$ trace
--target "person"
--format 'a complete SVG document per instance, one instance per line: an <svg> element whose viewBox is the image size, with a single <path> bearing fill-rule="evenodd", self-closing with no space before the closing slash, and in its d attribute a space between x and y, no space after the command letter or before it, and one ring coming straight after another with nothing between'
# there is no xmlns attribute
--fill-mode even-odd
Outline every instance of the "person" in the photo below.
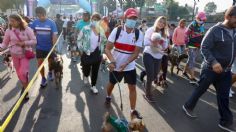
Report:
<svg viewBox="0 0 236 132"><path fill-rule="evenodd" d="M233 125L233 115L229 107L229 93L232 81L231 70L231 66L235 58L236 50L236 40L235 36L236 20L236 6L231 6L225 13L224 21L215 25L208 30L201 44L201 52L204 58L200 75L200 79L198 87L194 89L192 94L182 107L187 116L193 118L197 117L193 111L199 99L207 90L212 83L216 90L216 95L217 99L218 109L220 117L218 126L222 129L229 132L235 132L235 125Z"/></svg>
<svg viewBox="0 0 236 132"><path fill-rule="evenodd" d="M107 95L105 103L108 107L110 105L111 101L111 97L112 91L116 83L121 81L124 77L124 82L128 84L130 101L131 113L131 119L135 114L138 118L142 118L138 111L134 108L136 108L136 100L137 96L136 89L136 76L135 61L134 61L138 56L141 49L142 44L143 40L143 36L141 32L137 29L135 27L138 17L138 12L133 8L129 8L125 11L124 16L126 21L124 25L119 27L114 28L109 37L106 46L105 52L110 62L109 66L108 66L110 70L109 75L109 81L107 87ZM118 36L117 34L119 30L120 34Z"/></svg>
<svg viewBox="0 0 236 132"><path fill-rule="evenodd" d="M55 22L58 32L58 37L60 35L63 29L63 26L64 22L61 18L61 16L62 15L58 14L57 13Z"/></svg>
<svg viewBox="0 0 236 132"><path fill-rule="evenodd" d="M188 58L187 63L185 67L183 72L183 76L187 79L189 79L189 83L193 84L197 84L197 80L195 77L194 71L196 66L196 58L198 55L199 50L201 42L205 32L204 26L204 22L205 22L207 18L206 19L206 15L204 12L200 12L196 15L196 19L190 24L186 30L185 35L186 39L185 40L186 45L186 49L188 52ZM190 77L189 77L187 73L191 74L190 75Z"/></svg>
<svg viewBox="0 0 236 132"><path fill-rule="evenodd" d="M22 94L27 87L29 82L29 61L30 61L25 55L25 50L31 50L32 52L32 45L33 47L36 43L36 38L33 31L30 27L27 26L27 24L20 15L16 14L11 14L9 17L9 26L5 33L5 35L2 43L0 47L0 51L5 50L3 49L9 48L10 52L13 62L13 64L16 70L17 75L19 79L23 86L21 93ZM28 93L27 93L24 99L27 100L29 99Z"/></svg>
<svg viewBox="0 0 236 132"><path fill-rule="evenodd" d="M146 20L143 19L141 22L141 25L137 28L140 30L144 33L146 32L148 28Z"/></svg>
<svg viewBox="0 0 236 132"><path fill-rule="evenodd" d="M71 32L75 32L74 31L73 27L75 23L73 19L73 16L71 14L69 20L67 23L67 35L70 35Z"/></svg>
<svg viewBox="0 0 236 132"><path fill-rule="evenodd" d="M31 27L34 31L36 35L37 40L36 49L36 56L38 64L38 67L43 63L44 59L45 59L55 43L56 43L57 39L57 34L58 34L55 22L50 19L49 20L46 16L46 10L42 7L37 7L35 11L38 18L32 23L32 27ZM45 88L47 84L47 80L45 76L45 71L44 67L43 67L40 72L42 77L41 84L41 88ZM48 80L52 81L53 80L53 76L51 67L52 57L49 57L48 62L49 71L48 74Z"/></svg>
<svg viewBox="0 0 236 132"><path fill-rule="evenodd" d="M172 38L172 40L174 47L175 48L176 48L179 54L180 55L184 53L185 49L185 44L186 46L185 41L185 36L186 26L185 28L186 24L186 20L185 19L181 19L179 22L178 26L179 27L175 28Z"/></svg>
<svg viewBox="0 0 236 132"><path fill-rule="evenodd" d="M90 13L86 11L84 11L82 15L82 20L81 20L77 22L75 27L77 34L82 30L84 26L90 25ZM77 35L76 36L77 38Z"/></svg>
<svg viewBox="0 0 236 132"><path fill-rule="evenodd" d="M67 24L68 20L65 15L64 17L63 15L63 22L64 20L63 27L63 36L64 42L66 42L67 30Z"/></svg>
<svg viewBox="0 0 236 132"><path fill-rule="evenodd" d="M153 26L148 29L145 33L144 40L144 45L145 47L143 53L143 61L147 77L147 81L145 87L145 96L144 94L145 99L149 102L155 102L155 99L153 98L152 91L152 83L157 76L160 70L162 59L163 55L164 55L163 51L168 48L168 31L167 18L163 16L161 16L157 18ZM157 39L152 39L152 36L155 34L159 34L159 40ZM157 50L157 47L161 48L159 49L161 50Z"/></svg>
<svg viewBox="0 0 236 132"><path fill-rule="evenodd" d="M83 52L81 58L81 62L82 70L84 77L84 83L88 85L89 81L88 77L90 74L91 72L91 88L90 88L93 93L96 94L98 93L98 88L97 90L96 85L100 64L102 60L102 51L104 50L104 46L106 42L106 37L104 33L99 27L99 25L98 25L101 19L101 18L100 14L96 13L94 13L91 18L91 25L88 25L83 28L80 32L78 36L77 41L80 45L81 44L80 48L81 48Z"/></svg>
<svg viewBox="0 0 236 132"><path fill-rule="evenodd" d="M111 32L112 32L115 27L116 27L118 22L116 20L112 14L110 17L109 24L108 25ZM121 25L121 20L120 23Z"/></svg>
<svg viewBox="0 0 236 132"><path fill-rule="evenodd" d="M173 44L172 39L174 31L176 27L177 26L173 23L169 25L169 37L170 45L172 45Z"/></svg>

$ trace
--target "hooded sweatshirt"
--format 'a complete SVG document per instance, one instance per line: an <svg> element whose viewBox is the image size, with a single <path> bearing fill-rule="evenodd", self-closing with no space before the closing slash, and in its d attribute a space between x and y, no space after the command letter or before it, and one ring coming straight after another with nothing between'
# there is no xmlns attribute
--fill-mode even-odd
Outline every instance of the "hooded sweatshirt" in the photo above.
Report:
<svg viewBox="0 0 236 132"><path fill-rule="evenodd" d="M236 53L236 36L235 38L236 29L232 29L233 33L234 34L229 34L231 33L227 30L231 30L223 26L222 23L219 23L209 29L206 34L201 44L201 52L204 58L203 65L203 66L207 66L208 68L212 68L212 66L216 63L220 63L224 70L229 69L230 71L230 68L234 60Z"/></svg>

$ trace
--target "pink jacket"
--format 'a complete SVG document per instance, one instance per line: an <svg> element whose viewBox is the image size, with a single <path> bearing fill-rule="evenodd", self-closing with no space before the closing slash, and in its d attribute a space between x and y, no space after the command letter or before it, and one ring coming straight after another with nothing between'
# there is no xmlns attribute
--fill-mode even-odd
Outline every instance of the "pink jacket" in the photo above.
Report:
<svg viewBox="0 0 236 132"><path fill-rule="evenodd" d="M13 55L23 55L23 53L24 49L21 47L17 45L15 44L20 41L16 36L14 32L14 30L15 30L16 33L20 35L18 35L20 38L22 42L23 40L26 46L25 48L30 49L32 49L31 46L35 45L37 41L36 42L36 38L32 29L28 27L25 27L27 28L23 31L18 30L20 29L15 29L14 28L10 29L7 29L4 36L3 42L0 46L1 48L5 49L9 47L10 53Z"/></svg>
<svg viewBox="0 0 236 132"><path fill-rule="evenodd" d="M173 43L173 44L178 45L185 45L185 32L186 28L183 28L177 27L174 31L172 39Z"/></svg>

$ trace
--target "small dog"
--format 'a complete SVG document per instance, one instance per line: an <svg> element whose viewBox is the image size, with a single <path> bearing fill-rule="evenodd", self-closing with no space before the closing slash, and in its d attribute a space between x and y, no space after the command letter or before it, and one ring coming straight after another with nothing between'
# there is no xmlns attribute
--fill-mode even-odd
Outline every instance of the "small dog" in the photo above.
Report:
<svg viewBox="0 0 236 132"><path fill-rule="evenodd" d="M163 47L164 41L160 33L153 33L151 36L151 41L156 44L159 44L156 46L151 45L151 50L155 53L159 53L165 55L163 54L167 54L162 50L164 50Z"/></svg>
<svg viewBox="0 0 236 132"><path fill-rule="evenodd" d="M179 54L176 48L172 48L172 49L169 55L168 56L169 61L170 59L171 67L171 75L173 75L173 71L175 66L177 67L177 73L178 75L179 71L183 71L184 70L179 67L181 61L184 59L188 58L188 55L184 54L179 55Z"/></svg>
<svg viewBox="0 0 236 132"><path fill-rule="evenodd" d="M11 55L9 53L5 53L4 55L3 62L4 64L7 68L9 74L9 78L12 78L12 74L14 71L12 59Z"/></svg>
<svg viewBox="0 0 236 132"><path fill-rule="evenodd" d="M136 117L132 117L132 120L129 122L128 122L124 119L120 119L110 115L107 111L104 116L104 121L102 127L102 131L105 132L112 132L114 130L118 132L123 132L136 131L143 132L145 127L145 126L142 119L140 119Z"/></svg>
<svg viewBox="0 0 236 132"><path fill-rule="evenodd" d="M61 56L56 54L54 54L53 56L52 54L52 59L51 68L54 72L55 80L55 82L57 86L57 89L61 83L61 82L63 75L63 60Z"/></svg>

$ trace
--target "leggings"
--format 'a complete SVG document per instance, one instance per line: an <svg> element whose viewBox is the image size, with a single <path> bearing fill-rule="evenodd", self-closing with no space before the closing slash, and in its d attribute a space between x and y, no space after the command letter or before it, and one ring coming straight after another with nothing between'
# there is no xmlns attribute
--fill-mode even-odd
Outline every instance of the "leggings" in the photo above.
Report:
<svg viewBox="0 0 236 132"><path fill-rule="evenodd" d="M147 96L151 96L152 86L152 82L157 76L160 70L161 63L161 59L156 59L149 54L148 53L144 53L143 57L143 61L145 68L147 76L146 89L146 94Z"/></svg>

